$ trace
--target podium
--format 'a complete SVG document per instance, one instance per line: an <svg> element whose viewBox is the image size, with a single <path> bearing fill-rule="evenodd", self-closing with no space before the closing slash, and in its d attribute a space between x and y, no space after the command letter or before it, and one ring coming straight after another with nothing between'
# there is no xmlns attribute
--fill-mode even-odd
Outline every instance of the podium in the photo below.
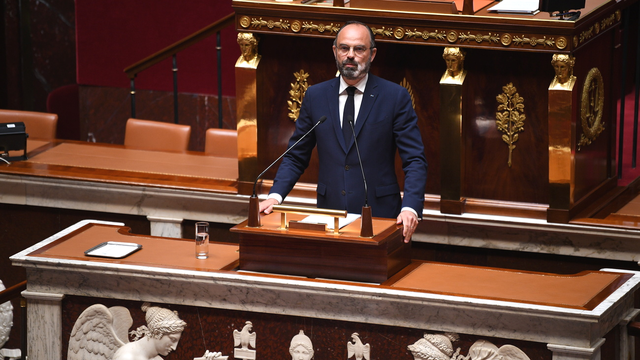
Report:
<svg viewBox="0 0 640 360"><path fill-rule="evenodd" d="M401 226L397 225L394 219L373 218L373 237L360 237L360 218L344 227L337 234L331 230L323 231L307 230L281 226L281 215L277 213L267 215L261 214L261 227L248 227L248 220L230 229L239 234L239 270L342 280L377 283L382 283L411 263L411 245L403 241ZM289 214L288 218L293 221L301 220L306 216L297 214Z"/></svg>

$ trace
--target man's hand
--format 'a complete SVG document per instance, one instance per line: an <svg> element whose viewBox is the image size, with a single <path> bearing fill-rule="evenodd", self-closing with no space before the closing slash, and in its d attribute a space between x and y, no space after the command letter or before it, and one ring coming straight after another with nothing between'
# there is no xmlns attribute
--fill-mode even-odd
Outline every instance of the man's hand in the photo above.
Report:
<svg viewBox="0 0 640 360"><path fill-rule="evenodd" d="M276 199L270 198L267 199L259 203L259 211L260 213L265 212L263 213L268 214L272 212L273 208L274 205L278 205L279 203Z"/></svg>
<svg viewBox="0 0 640 360"><path fill-rule="evenodd" d="M418 218L411 211L405 210L400 213L397 218L397 224L403 224L403 234L405 243L409 243L413 234L415 231L418 224Z"/></svg>

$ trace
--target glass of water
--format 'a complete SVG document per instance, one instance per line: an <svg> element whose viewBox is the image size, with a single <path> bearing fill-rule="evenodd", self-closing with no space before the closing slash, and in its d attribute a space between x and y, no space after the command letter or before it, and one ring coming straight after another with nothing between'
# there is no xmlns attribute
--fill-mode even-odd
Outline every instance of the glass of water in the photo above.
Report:
<svg viewBox="0 0 640 360"><path fill-rule="evenodd" d="M195 236L196 246L196 259L207 259L209 251L209 222L196 222Z"/></svg>

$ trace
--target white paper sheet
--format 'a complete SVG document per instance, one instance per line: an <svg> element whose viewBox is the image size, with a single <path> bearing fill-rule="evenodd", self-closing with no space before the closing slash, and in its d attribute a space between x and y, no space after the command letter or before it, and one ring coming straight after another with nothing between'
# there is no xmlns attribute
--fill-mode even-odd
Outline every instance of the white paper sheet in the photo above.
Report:
<svg viewBox="0 0 640 360"><path fill-rule="evenodd" d="M310 215L299 222L305 223L320 224L325 224L329 230L334 230L334 218L330 216L320 215ZM346 218L339 218L339 227L340 229L358 219L362 215L358 214L348 213Z"/></svg>

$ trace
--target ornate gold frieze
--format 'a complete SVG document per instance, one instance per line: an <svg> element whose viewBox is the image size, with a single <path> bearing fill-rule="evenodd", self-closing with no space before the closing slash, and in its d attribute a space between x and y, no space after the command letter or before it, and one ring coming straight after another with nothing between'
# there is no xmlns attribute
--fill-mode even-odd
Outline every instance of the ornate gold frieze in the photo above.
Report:
<svg viewBox="0 0 640 360"><path fill-rule="evenodd" d="M500 38L499 34L495 34L489 33L485 35L483 34L472 34L468 31L467 34L460 33L458 36L459 42L467 42L474 41L479 44L485 41L492 43L498 43Z"/></svg>
<svg viewBox="0 0 640 360"><path fill-rule="evenodd" d="M621 18L621 14L618 9L616 12L605 17L595 22L592 26L580 33L579 37L574 39L574 42L583 43L593 37L597 35L608 28L614 26Z"/></svg>
<svg viewBox="0 0 640 360"><path fill-rule="evenodd" d="M604 86L602 76L598 68L592 68L587 75L583 88L581 99L581 121L583 132L577 148L579 152L582 146L591 144L604 129L604 125L602 122L604 99Z"/></svg>
<svg viewBox="0 0 640 360"><path fill-rule="evenodd" d="M511 167L512 163L512 152L516 147L515 142L517 142L519 137L518 133L524 131L524 122L526 118L524 111L524 99L520 97L512 83L503 86L503 93L497 96L498 106L496 114L496 124L499 131L503 132L502 139L508 146L509 151L508 160L508 166Z"/></svg>
<svg viewBox="0 0 640 360"><path fill-rule="evenodd" d="M287 30L290 28L290 24L288 20L283 20L281 19L277 21L271 20L265 20L264 21L262 17L258 19L256 18L251 18L251 28L259 28L266 27L270 29L277 28L281 30Z"/></svg>
<svg viewBox="0 0 640 360"><path fill-rule="evenodd" d="M404 87L408 92L410 96L412 104L412 106L415 110L415 100L412 88L410 84L405 77L401 82L400 85Z"/></svg>
<svg viewBox="0 0 640 360"><path fill-rule="evenodd" d="M421 31L415 29L413 30L406 30L405 36L408 38L422 38L423 40L427 40L431 38L439 40L445 40L446 38L446 33L443 31L434 30L433 32Z"/></svg>
<svg viewBox="0 0 640 360"><path fill-rule="evenodd" d="M524 35L521 37L515 36L513 39L513 43L516 45L522 45L527 44L535 48L537 45L549 46L551 47L555 45L555 39L551 38L547 39L546 36L542 38L531 37L527 37Z"/></svg>
<svg viewBox="0 0 640 360"><path fill-rule="evenodd" d="M342 25L340 24L334 24L332 23L327 25L320 23L319 24L315 24L312 22L304 22L303 21L302 26L303 31L311 32L315 30L316 31L320 33L328 32L333 34L337 34L337 33L340 29Z"/></svg>
<svg viewBox="0 0 640 360"><path fill-rule="evenodd" d="M571 46L575 48L586 41L618 23L622 14L619 10L614 13L604 16L587 29L571 38L560 36L548 36L537 34L527 34L515 35L508 33L491 32L483 33L475 33L451 29L427 29L411 28L400 26L392 27L384 26L378 27L374 26L370 27L375 36L393 40L402 40L447 42L453 45L457 44L474 43L484 46L502 46L506 47L513 46L534 48L539 46L548 47L554 47L560 50L564 50ZM293 33L308 32L316 32L320 34L331 35L336 35L343 24L337 23L331 23L327 24L296 19L268 19L261 17L251 17L244 15L239 18L239 26L245 29L252 28L261 30L286 31Z"/></svg>
<svg viewBox="0 0 640 360"><path fill-rule="evenodd" d="M371 29L374 34L375 35L379 35L385 37L389 37L394 36L394 30L390 28L383 27L381 28L377 28L371 27Z"/></svg>
<svg viewBox="0 0 640 360"><path fill-rule="evenodd" d="M296 79L294 83L291 83L291 88L289 92L290 96L290 100L287 101L288 105L289 113L288 115L291 120L295 121L298 119L300 111L300 107L304 98L306 91L309 86L307 82L307 78L309 77L309 73L304 72L302 68L300 71L293 74Z"/></svg>

